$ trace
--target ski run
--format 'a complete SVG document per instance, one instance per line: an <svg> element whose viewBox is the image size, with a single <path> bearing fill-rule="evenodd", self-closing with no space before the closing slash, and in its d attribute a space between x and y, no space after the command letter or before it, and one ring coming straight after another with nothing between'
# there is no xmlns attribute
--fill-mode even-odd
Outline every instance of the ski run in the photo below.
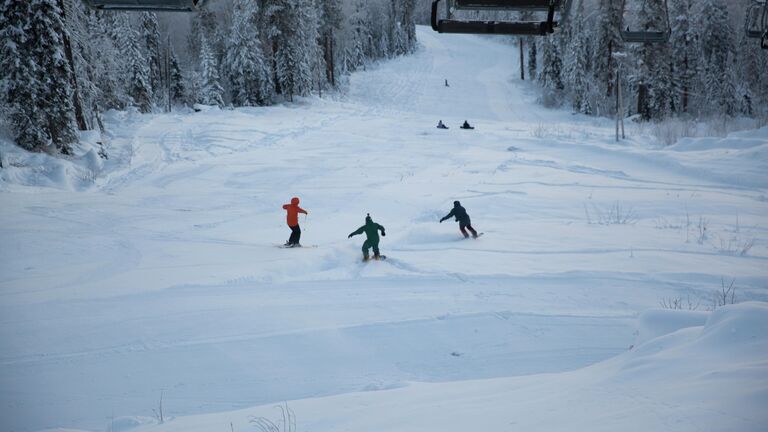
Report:
<svg viewBox="0 0 768 432"><path fill-rule="evenodd" d="M84 135L75 150L82 158L57 158L24 152L3 139L0 183L0 431L258 432L266 420L296 432L379 431L768 431L768 128L735 132L723 138L687 138L663 147L646 126L627 122L628 139L616 143L612 121L540 106L534 86L518 80L515 50L495 39L463 35L441 35L419 26L417 53L379 63L352 75L346 91L265 108L211 109L155 114L110 111L106 116L108 160L98 158L97 136ZM387 230L379 245L387 260L361 263L362 236L347 238L369 215ZM301 242L312 247L279 249L290 233L282 206L295 196L301 198ZM482 238L465 240L453 218L439 223L458 199ZM286 407L296 428L282 424ZM679 301L682 310L660 308ZM460 129L466 119L475 130Z"/></svg>

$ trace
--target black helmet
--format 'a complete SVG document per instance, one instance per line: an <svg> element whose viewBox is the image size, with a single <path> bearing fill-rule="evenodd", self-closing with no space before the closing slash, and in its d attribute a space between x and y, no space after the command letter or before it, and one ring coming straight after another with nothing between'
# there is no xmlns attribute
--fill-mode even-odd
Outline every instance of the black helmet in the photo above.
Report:
<svg viewBox="0 0 768 432"><path fill-rule="evenodd" d="M458 201L454 201L454 207L458 207L460 204L460 202Z"/></svg>
<svg viewBox="0 0 768 432"><path fill-rule="evenodd" d="M366 223L372 223L372 219L369 213L368 213L365 219Z"/></svg>

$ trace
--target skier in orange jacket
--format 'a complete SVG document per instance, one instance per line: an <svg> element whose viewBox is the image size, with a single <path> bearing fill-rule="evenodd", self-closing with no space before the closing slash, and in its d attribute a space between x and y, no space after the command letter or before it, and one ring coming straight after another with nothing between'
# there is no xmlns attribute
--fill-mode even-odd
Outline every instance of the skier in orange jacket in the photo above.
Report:
<svg viewBox="0 0 768 432"><path fill-rule="evenodd" d="M298 197L293 197L290 204L283 205L283 209L287 210L287 224L292 231L288 241L285 244L286 247L301 247L300 241L301 231L299 226L298 217L299 213L307 214L309 213L298 205L300 201Z"/></svg>

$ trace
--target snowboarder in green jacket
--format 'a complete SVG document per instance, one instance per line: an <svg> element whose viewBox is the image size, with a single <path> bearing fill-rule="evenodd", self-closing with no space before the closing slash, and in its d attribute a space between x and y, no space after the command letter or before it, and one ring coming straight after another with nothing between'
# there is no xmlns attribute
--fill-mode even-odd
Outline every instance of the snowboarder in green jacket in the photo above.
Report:
<svg viewBox="0 0 768 432"><path fill-rule="evenodd" d="M374 259L379 260L381 257L379 247L379 237L378 232L381 231L381 235L385 237L385 228L381 225L372 221L373 220L368 213L365 219L365 224L355 231L349 234L348 238L364 233L366 234L367 238L362 247L363 259L365 261L369 260L369 249L373 248L374 255Z"/></svg>

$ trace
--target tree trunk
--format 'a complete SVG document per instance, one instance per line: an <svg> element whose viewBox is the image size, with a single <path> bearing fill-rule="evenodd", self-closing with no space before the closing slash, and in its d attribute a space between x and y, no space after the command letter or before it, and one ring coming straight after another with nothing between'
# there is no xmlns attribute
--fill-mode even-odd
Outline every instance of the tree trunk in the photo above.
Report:
<svg viewBox="0 0 768 432"><path fill-rule="evenodd" d="M607 62L606 87L607 89L606 96L609 97L613 94L613 76L614 75L612 67L613 67L613 56L612 58L613 50L613 42L611 39L608 44L608 57Z"/></svg>
<svg viewBox="0 0 768 432"><path fill-rule="evenodd" d="M75 111L75 116L78 127L79 130L84 131L89 129L86 121L81 99L80 98L77 80L76 71L70 40L66 30L64 30L61 35L64 45L65 55L69 64L71 73L71 78L73 90L73 104ZM62 0L58 0L58 6L60 7L62 15L62 21L66 24L66 19L65 6Z"/></svg>
<svg viewBox="0 0 768 432"><path fill-rule="evenodd" d="M637 111L641 116L645 120L650 120L651 116L650 110L648 104L648 87L646 83L642 83L638 85L638 90Z"/></svg>
<svg viewBox="0 0 768 432"><path fill-rule="evenodd" d="M682 111L687 113L688 109L689 93L688 83L688 79L684 78L683 92L682 103ZM683 64L683 77L688 77L688 57L686 53Z"/></svg>
<svg viewBox="0 0 768 432"><path fill-rule="evenodd" d="M520 64L520 68L521 80L525 80L525 76L524 57L524 47L523 38L519 36L519 44Z"/></svg>
<svg viewBox="0 0 768 432"><path fill-rule="evenodd" d="M335 77L335 70L334 47L334 40L332 34L329 40L330 48L329 52L330 56L330 63L331 83L333 88L337 87L336 86Z"/></svg>

